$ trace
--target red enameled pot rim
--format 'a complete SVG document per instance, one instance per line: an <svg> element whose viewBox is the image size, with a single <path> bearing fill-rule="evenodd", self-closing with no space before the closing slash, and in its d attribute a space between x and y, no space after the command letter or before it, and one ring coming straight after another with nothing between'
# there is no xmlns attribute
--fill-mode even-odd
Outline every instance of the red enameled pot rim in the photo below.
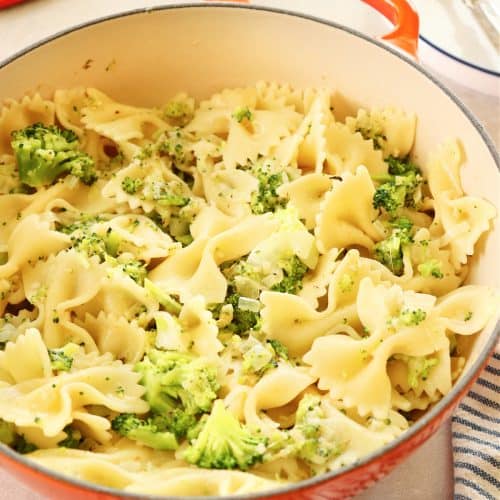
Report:
<svg viewBox="0 0 500 500"><path fill-rule="evenodd" d="M102 22L112 21L127 16L166 10L192 8L200 9L207 8L243 9L260 11L300 18L331 27L358 37L390 53L404 64L410 65L434 83L463 113L481 136L500 172L500 159L496 148L483 127L477 119L455 95L419 64L399 51L356 30L313 16L281 9L239 4L216 3L204 4L187 3L138 9L103 17L73 27L46 38L16 53L0 63L0 69L42 45L71 33ZM446 396L445 396L418 421L398 438L352 465L277 489L264 492L267 498L278 497L321 485L341 476L351 475L356 469L360 470L379 460L383 461L386 455L397 455L401 448L451 410L466 393L486 364L500 337L500 319L496 324L490 337L473 365ZM0 445L0 453L13 462L12 466L18 470L23 466L35 475L41 475L50 481L62 482L88 492L89 496L96 493L107 497L158 500L185 500L186 496L160 496L129 493L72 478L43 467L20 455L4 445ZM256 500L262 498L262 493L254 493L223 497L228 500ZM220 500L221 496L203 496L199 500Z"/></svg>

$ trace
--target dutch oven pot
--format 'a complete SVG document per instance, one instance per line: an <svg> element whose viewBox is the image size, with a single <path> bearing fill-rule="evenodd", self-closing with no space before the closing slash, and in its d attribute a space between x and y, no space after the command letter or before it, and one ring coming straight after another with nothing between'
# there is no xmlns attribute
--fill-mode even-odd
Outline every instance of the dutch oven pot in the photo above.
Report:
<svg viewBox="0 0 500 500"><path fill-rule="evenodd" d="M51 89L78 86L94 86L120 101L143 106L158 104L182 90L201 99L222 88L252 84L259 80L287 82L297 87L313 86L333 88L336 115L361 107L392 105L417 113L418 121L413 155L417 162L425 159L426 154L449 137L457 137L462 141L467 157L462 176L465 191L499 204L500 182L498 154L483 128L461 102L415 62L418 36L418 17L405 0L366 0L396 25L393 32L383 37L396 48L334 23L300 14L245 5L211 3L142 9L101 19L58 34L27 49L0 64L0 99L21 97L27 91L49 93ZM499 325L493 321L476 339L462 376L450 392L399 438L353 465L266 493L245 495L237 498L337 499L352 496L383 476L432 435L447 418L479 374L497 341ZM33 464L28 460L3 446L0 450L0 465L50 499L78 499L154 498L125 493L66 477ZM468 282L492 286L498 285L498 256L500 252L500 231L497 225L480 244Z"/></svg>

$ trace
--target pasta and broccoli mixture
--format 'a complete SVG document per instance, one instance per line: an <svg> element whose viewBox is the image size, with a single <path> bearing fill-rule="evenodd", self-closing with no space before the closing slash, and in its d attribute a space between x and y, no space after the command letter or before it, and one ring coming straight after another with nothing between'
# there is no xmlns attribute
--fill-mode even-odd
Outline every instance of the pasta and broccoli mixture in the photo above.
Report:
<svg viewBox="0 0 500 500"><path fill-rule="evenodd" d="M37 463L75 477L131 492L190 495L244 493L272 488L354 463L399 436L420 414L448 392L464 366L466 338L481 330L498 311L499 293L485 286L463 285L474 246L497 214L491 203L463 192L459 173L464 154L457 139L446 142L417 164L411 156L417 116L397 108L363 109L341 121L336 119L329 92L260 82L249 88L227 89L199 103L181 93L160 108L142 108L119 103L95 88L57 90L49 101L38 94L4 104L0 120L0 441Z"/></svg>

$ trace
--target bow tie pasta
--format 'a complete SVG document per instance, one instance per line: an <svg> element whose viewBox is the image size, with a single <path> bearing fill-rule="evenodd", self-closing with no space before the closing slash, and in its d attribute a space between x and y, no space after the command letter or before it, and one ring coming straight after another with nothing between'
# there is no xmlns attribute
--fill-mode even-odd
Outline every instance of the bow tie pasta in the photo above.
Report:
<svg viewBox="0 0 500 500"><path fill-rule="evenodd" d="M432 151L426 164L416 164L411 158L417 118L412 112L392 107L352 110L351 116L337 118L328 89L296 90L287 85L259 82L255 86L224 90L199 103L182 93L156 108L140 108L117 102L95 88L58 89L51 100L37 95L7 102L0 114L0 441L40 464L84 480L134 493L168 495L226 495L268 490L351 464L400 436L422 412L449 392L464 366L472 336L483 329L500 309L499 291L483 286L465 284L470 257L497 214L492 204L462 190L460 170L465 158L459 140L450 140Z"/></svg>

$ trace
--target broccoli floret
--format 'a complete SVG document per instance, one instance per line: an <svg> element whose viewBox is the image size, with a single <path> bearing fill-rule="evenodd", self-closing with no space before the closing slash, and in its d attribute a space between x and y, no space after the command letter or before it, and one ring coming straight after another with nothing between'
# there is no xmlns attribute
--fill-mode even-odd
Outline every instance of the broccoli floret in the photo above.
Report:
<svg viewBox="0 0 500 500"><path fill-rule="evenodd" d="M73 358L68 356L61 350L49 350L49 355L51 362L51 366L54 371L68 371L72 368Z"/></svg>
<svg viewBox="0 0 500 500"><path fill-rule="evenodd" d="M262 214L266 212L274 212L277 208L282 208L287 204L287 199L278 195L277 190L284 182L283 175L282 173L272 173L263 169L258 172L258 189L252 195L250 206L253 213L256 214Z"/></svg>
<svg viewBox="0 0 500 500"><path fill-rule="evenodd" d="M387 212L391 213L395 212L404 205L404 201L406 197L406 188L403 186L396 187L393 182L389 181L380 185L376 190L373 199L373 207L378 208L383 207Z"/></svg>
<svg viewBox="0 0 500 500"><path fill-rule="evenodd" d="M269 288L271 290L286 293L296 294L303 287L302 282L308 268L299 257L287 252L287 255L276 262L276 269L267 270L264 272L262 268L259 268L245 261L239 261L223 269L223 273L230 283L235 292L240 295L258 296L262 288L267 289L268 287L263 284L269 285L269 278L273 278L274 283ZM280 281L275 281L275 276L281 277ZM231 303L237 305L236 300L232 298Z"/></svg>
<svg viewBox="0 0 500 500"><path fill-rule="evenodd" d="M428 378L430 370L439 363L438 359L433 357L429 358L422 356L409 356L400 354L396 354L393 358L405 362L407 366L408 373L407 378L409 387L413 389L417 388L420 380L424 381Z"/></svg>
<svg viewBox="0 0 500 500"><path fill-rule="evenodd" d="M354 131L361 133L364 139L373 141L373 145L374 149L378 150L382 149L384 144L387 140L387 138L383 131L383 129L381 125L377 123L373 123L368 119L360 122L358 118L358 125Z"/></svg>
<svg viewBox="0 0 500 500"><path fill-rule="evenodd" d="M420 308L412 310L410 309L406 309L401 312L399 316L399 321L407 326L415 326L419 324L426 319L426 312Z"/></svg>
<svg viewBox="0 0 500 500"><path fill-rule="evenodd" d="M167 184L157 182L151 186L152 194L152 199L157 202L161 206L168 206L183 207L190 203L190 198L179 193L175 189L171 187Z"/></svg>
<svg viewBox="0 0 500 500"><path fill-rule="evenodd" d="M171 101L165 106L164 113L167 118L180 118L190 113L190 109L188 105L184 102L180 101Z"/></svg>
<svg viewBox="0 0 500 500"><path fill-rule="evenodd" d="M188 462L203 468L216 469L237 469L246 470L254 464L262 461L265 448L265 438L254 435L234 417L232 413L227 410L221 400L216 400L211 413L198 436L184 454L184 459Z"/></svg>
<svg viewBox="0 0 500 500"><path fill-rule="evenodd" d="M386 182L382 183L376 190L373 199L373 208L383 208L392 215L403 207L415 207L415 192L421 182L421 177L411 172L403 176L395 176Z"/></svg>
<svg viewBox="0 0 500 500"><path fill-rule="evenodd" d="M132 195L136 193L143 187L144 183L143 179L138 178L134 178L127 176L123 179L121 186L122 184L122 189L127 193Z"/></svg>
<svg viewBox="0 0 500 500"><path fill-rule="evenodd" d="M325 464L333 455L337 454L341 451L337 443L332 442L323 436L323 426L326 416L321 404L321 398L315 395L307 394L301 400L297 408L295 424L291 432L297 447L296 452L298 457L312 464L319 465Z"/></svg>
<svg viewBox="0 0 500 500"><path fill-rule="evenodd" d="M127 262L121 266L124 272L128 275L137 283L142 286L143 286L145 279L147 275L147 270L144 262L135 260Z"/></svg>
<svg viewBox="0 0 500 500"><path fill-rule="evenodd" d="M169 314L179 315L182 307L180 303L163 290L158 286L151 281L145 278L144 283L145 289L150 293L152 297L160 303L165 309Z"/></svg>
<svg viewBox="0 0 500 500"><path fill-rule="evenodd" d="M38 448L34 444L27 442L23 435L16 434L15 426L13 423L4 421L3 419L0 419L0 442L11 447L19 453L24 454L32 452Z"/></svg>
<svg viewBox="0 0 500 500"><path fill-rule="evenodd" d="M74 356L80 349L79 345L72 343L67 343L63 348L55 349L49 349L48 352L51 363L51 366L54 371L69 371L72 366Z"/></svg>
<svg viewBox="0 0 500 500"><path fill-rule="evenodd" d="M217 381L217 370L204 359L173 351L163 351L151 349L143 360L135 365L135 370L142 375L140 383L145 387L146 391L144 397L154 412L165 416L165 427L173 432L179 433L179 429L186 425L187 417L182 420L180 413L190 416L196 416L210 411L213 401L220 386ZM195 420L190 420L191 424Z"/></svg>
<svg viewBox="0 0 500 500"><path fill-rule="evenodd" d="M181 101L173 100L168 102L164 109L164 113L165 117L175 124L181 126L185 125L192 119L193 115L193 111L192 107L187 102Z"/></svg>
<svg viewBox="0 0 500 500"><path fill-rule="evenodd" d="M415 207L416 192L423 179L419 168L408 159L399 159L391 156L387 159L389 174L379 177L375 177L375 180L382 182L375 192L373 199L373 208L384 208L389 214L394 214L400 209L404 207Z"/></svg>
<svg viewBox="0 0 500 500"><path fill-rule="evenodd" d="M237 342L237 345L241 351L243 359L242 366L242 372L246 374L255 374L260 376L270 369L278 366L278 357L270 342L261 342L250 334L247 339Z"/></svg>
<svg viewBox="0 0 500 500"><path fill-rule="evenodd" d="M250 331L259 329L261 321L259 312L240 308L240 300L241 296L237 293L233 291L231 285L228 289L228 294L225 303L231 305L233 309L233 318L230 324L227 328L235 334L241 335Z"/></svg>
<svg viewBox="0 0 500 500"><path fill-rule="evenodd" d="M253 373L260 375L272 368L276 368L277 364L275 358L275 353L270 345L258 342L254 345L243 354L242 370L246 373Z"/></svg>
<svg viewBox="0 0 500 500"><path fill-rule="evenodd" d="M353 278L350 274L346 273L341 276L341 277L338 282L338 286L339 290L343 293L348 293L352 291L355 283Z"/></svg>
<svg viewBox="0 0 500 500"><path fill-rule="evenodd" d="M87 215L76 221L71 224L58 226L58 230L63 233L69 235L78 231L85 232L89 231L91 226L104 220L101 216L91 216Z"/></svg>
<svg viewBox="0 0 500 500"><path fill-rule="evenodd" d="M239 107L233 114L233 118L239 123L240 123L244 120L246 120L251 121L253 118L253 114L248 107Z"/></svg>
<svg viewBox="0 0 500 500"><path fill-rule="evenodd" d="M256 338L250 335L247 339L241 342L241 348L243 355L242 371L247 374L252 373L261 376L270 369L278 367L278 360L288 360L288 350L278 341L273 340L271 341L259 342Z"/></svg>
<svg viewBox="0 0 500 500"><path fill-rule="evenodd" d="M58 445L59 447L72 448L77 449L83 441L83 437L80 431L76 429L74 429L70 426L66 426L64 429L67 435L66 438L59 442Z"/></svg>
<svg viewBox="0 0 500 500"><path fill-rule="evenodd" d="M278 283L272 286L270 290L286 293L295 294L302 289L302 281L306 272L307 272L308 268L295 254L294 256L280 262L280 266L283 270L284 274L284 278Z"/></svg>
<svg viewBox="0 0 500 500"><path fill-rule="evenodd" d="M5 444L11 446L15 443L16 438L15 425L0 418L0 442Z"/></svg>
<svg viewBox="0 0 500 500"><path fill-rule="evenodd" d="M100 259L102 263L104 260L106 252L106 245L104 240L99 236L95 233L87 233L89 234L84 234L78 237L74 236L71 237L73 248L85 254L90 257L97 255Z"/></svg>
<svg viewBox="0 0 500 500"><path fill-rule="evenodd" d="M442 274L441 267L442 263L436 259L431 259L418 265L417 269L422 276L427 277L434 277L439 279L444 277L443 272Z"/></svg>
<svg viewBox="0 0 500 500"><path fill-rule="evenodd" d="M182 408L175 408L164 413L161 417L164 427L174 434L179 439L183 438L190 435L198 424L199 419L199 415L195 415L188 413Z"/></svg>
<svg viewBox="0 0 500 500"><path fill-rule="evenodd" d="M140 442L149 447L160 450L174 450L178 448L178 443L174 434L166 429L161 418L156 418L140 419L137 415L129 413L125 413L117 416L112 422L112 429L120 434L132 440Z"/></svg>
<svg viewBox="0 0 500 500"><path fill-rule="evenodd" d="M280 341L274 339L268 340L267 341L271 346L275 352L278 357L284 360L288 360L289 359L289 355L288 348L281 343Z"/></svg>
<svg viewBox="0 0 500 500"><path fill-rule="evenodd" d="M392 156L390 156L384 160L388 163L388 168L389 174L394 175L406 175L410 173L413 173L417 175L421 175L421 170L416 164L412 163L409 157L403 158L403 159Z"/></svg>
<svg viewBox="0 0 500 500"><path fill-rule="evenodd" d="M72 245L76 250L85 254L90 257L94 256L98 256L101 262L105 261L107 255L115 257L119 254L119 248L122 240L118 233L109 228L104 235L97 234L91 230L92 225L100 221L97 219L90 219L81 221L59 229L63 232L70 235Z"/></svg>
<svg viewBox="0 0 500 500"><path fill-rule="evenodd" d="M54 125L46 126L39 122L20 130L13 131L11 145L16 157L19 171L19 178L25 184L32 187L52 184L62 173L70 173L80 179L84 184L91 185L96 181L97 177L94 167L94 160L88 155L78 150L78 138L73 131L62 129Z"/></svg>
<svg viewBox="0 0 500 500"><path fill-rule="evenodd" d="M38 448L36 445L27 441L23 435L17 435L14 443L12 446L14 450L21 454L27 454L37 450Z"/></svg>
<svg viewBox="0 0 500 500"><path fill-rule="evenodd" d="M158 311L153 315L156 326L156 334L154 338L154 344L157 348L166 350L181 351L185 349L185 346L182 339L182 327L177 317L165 311Z"/></svg>
<svg viewBox="0 0 500 500"><path fill-rule="evenodd" d="M114 257L118 255L119 251L119 247L121 243L121 236L115 231L110 228L108 228L104 237L103 238L106 253Z"/></svg>
<svg viewBox="0 0 500 500"><path fill-rule="evenodd" d="M385 239L377 243L374 247L374 258L390 269L395 275L401 275L404 269L403 256L403 251L404 247L412 243L413 239L411 233L413 224L407 219L401 218L392 224L393 228L391 234Z"/></svg>
<svg viewBox="0 0 500 500"><path fill-rule="evenodd" d="M160 155L169 157L174 163L177 166L181 164L189 164L193 159L193 152L188 146L179 129L172 131L161 137L157 145L157 150Z"/></svg>

